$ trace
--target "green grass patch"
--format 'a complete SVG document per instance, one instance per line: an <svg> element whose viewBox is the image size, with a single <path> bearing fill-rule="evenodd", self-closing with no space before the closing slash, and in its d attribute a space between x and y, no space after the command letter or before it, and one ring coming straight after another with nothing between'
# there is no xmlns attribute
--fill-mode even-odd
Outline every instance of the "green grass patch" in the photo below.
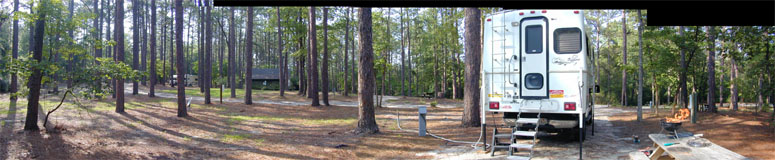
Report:
<svg viewBox="0 0 775 160"><path fill-rule="evenodd" d="M250 120L255 121L270 121L274 122L293 121L301 121L302 124L307 125L338 125L351 124L356 122L356 118L337 118L315 119L311 119L295 117L291 117L269 116L254 116L234 115L230 115L232 116L227 116L229 123L238 123L244 121Z"/></svg>
<svg viewBox="0 0 775 160"><path fill-rule="evenodd" d="M257 139L255 139L253 140L256 146L258 146L262 145L262 143L266 140L259 138Z"/></svg>
<svg viewBox="0 0 775 160"><path fill-rule="evenodd" d="M222 142L236 142L241 141L247 139L251 135L245 134L225 134L221 139Z"/></svg>

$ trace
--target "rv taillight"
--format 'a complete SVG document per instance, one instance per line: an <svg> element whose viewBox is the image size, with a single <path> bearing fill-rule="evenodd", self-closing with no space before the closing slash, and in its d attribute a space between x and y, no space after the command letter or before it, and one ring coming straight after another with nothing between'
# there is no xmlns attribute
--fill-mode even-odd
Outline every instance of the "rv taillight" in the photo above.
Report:
<svg viewBox="0 0 775 160"><path fill-rule="evenodd" d="M579 11L575 11L572 13L576 14L579 14Z"/></svg>
<svg viewBox="0 0 775 160"><path fill-rule="evenodd" d="M489 105L489 109L499 109L499 102L490 102Z"/></svg>
<svg viewBox="0 0 775 160"><path fill-rule="evenodd" d="M488 18L486 21L490 22L492 20Z"/></svg>
<svg viewBox="0 0 775 160"><path fill-rule="evenodd" d="M524 13L522 12L520 12L519 15L524 15Z"/></svg>
<svg viewBox="0 0 775 160"><path fill-rule="evenodd" d="M542 10L542 13L547 13L547 11L546 10Z"/></svg>
<svg viewBox="0 0 775 160"><path fill-rule="evenodd" d="M534 11L530 11L531 14L534 14L536 12Z"/></svg>
<svg viewBox="0 0 775 160"><path fill-rule="evenodd" d="M574 102L565 102L564 105L564 110L576 110L576 103Z"/></svg>

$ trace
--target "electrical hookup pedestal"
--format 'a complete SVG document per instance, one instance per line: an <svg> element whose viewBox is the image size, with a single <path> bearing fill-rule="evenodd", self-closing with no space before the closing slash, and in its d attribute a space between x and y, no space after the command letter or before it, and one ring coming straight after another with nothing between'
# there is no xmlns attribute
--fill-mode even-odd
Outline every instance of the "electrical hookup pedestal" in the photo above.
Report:
<svg viewBox="0 0 775 160"><path fill-rule="evenodd" d="M421 106L419 107L418 108L418 112L419 128L418 130L419 136L425 136L426 134L426 118L427 110L425 106Z"/></svg>

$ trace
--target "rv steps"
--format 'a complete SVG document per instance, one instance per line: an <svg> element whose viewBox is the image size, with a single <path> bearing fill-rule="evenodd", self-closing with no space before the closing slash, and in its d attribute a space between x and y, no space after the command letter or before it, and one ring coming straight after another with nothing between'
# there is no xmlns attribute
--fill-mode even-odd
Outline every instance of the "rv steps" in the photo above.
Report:
<svg viewBox="0 0 775 160"><path fill-rule="evenodd" d="M510 147L520 149L532 149L534 145L530 144L511 144Z"/></svg>
<svg viewBox="0 0 775 160"><path fill-rule="evenodd" d="M517 120L516 123L521 124L538 124L539 119L537 118L521 118Z"/></svg>
<svg viewBox="0 0 775 160"><path fill-rule="evenodd" d="M531 159L531 157L519 156L508 156L507 159L510 160L527 160Z"/></svg>
<svg viewBox="0 0 775 160"><path fill-rule="evenodd" d="M511 134L497 134L495 135L494 136L494 137L499 138L510 138L511 136Z"/></svg>
<svg viewBox="0 0 775 160"><path fill-rule="evenodd" d="M517 136L521 136L532 137L536 136L537 132L533 131L515 131L513 135Z"/></svg>

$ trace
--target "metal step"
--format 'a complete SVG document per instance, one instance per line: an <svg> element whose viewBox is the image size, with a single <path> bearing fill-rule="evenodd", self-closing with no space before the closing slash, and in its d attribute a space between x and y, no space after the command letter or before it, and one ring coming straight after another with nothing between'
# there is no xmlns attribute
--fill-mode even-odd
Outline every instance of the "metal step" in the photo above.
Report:
<svg viewBox="0 0 775 160"><path fill-rule="evenodd" d="M511 146L507 145L494 145L493 147L496 149L507 149Z"/></svg>
<svg viewBox="0 0 775 160"><path fill-rule="evenodd" d="M532 137L536 136L536 133L538 132L532 131L517 131L513 133L513 135L520 136L527 136Z"/></svg>
<svg viewBox="0 0 775 160"><path fill-rule="evenodd" d="M531 123L533 124L537 124L539 120L538 118L519 118L516 122L516 123L525 124Z"/></svg>
<svg viewBox="0 0 775 160"><path fill-rule="evenodd" d="M535 145L531 144L512 144L509 146L513 148L524 149L533 149L531 148Z"/></svg>
<svg viewBox="0 0 775 160"><path fill-rule="evenodd" d="M531 159L531 157L519 156L508 156L507 159L510 160L527 160Z"/></svg>
<svg viewBox="0 0 775 160"><path fill-rule="evenodd" d="M498 134L493 136L496 138L511 138L511 134Z"/></svg>

